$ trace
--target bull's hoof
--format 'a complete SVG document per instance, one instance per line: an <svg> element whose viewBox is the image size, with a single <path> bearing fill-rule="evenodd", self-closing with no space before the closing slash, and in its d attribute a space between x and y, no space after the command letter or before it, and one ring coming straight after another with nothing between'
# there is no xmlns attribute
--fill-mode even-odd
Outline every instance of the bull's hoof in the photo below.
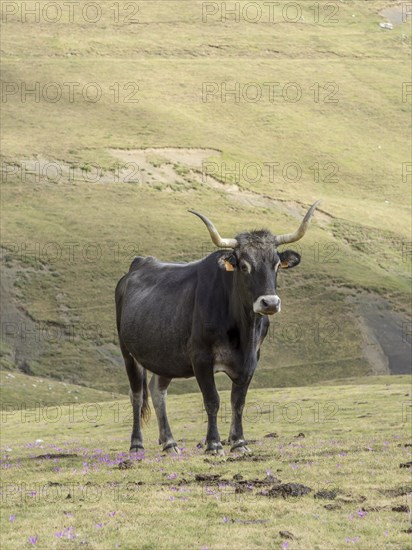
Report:
<svg viewBox="0 0 412 550"><path fill-rule="evenodd" d="M235 448L236 449L231 449L231 452L239 453L247 455L252 455L253 453L253 452L248 446L244 445L243 446Z"/></svg>
<svg viewBox="0 0 412 550"><path fill-rule="evenodd" d="M129 452L137 452L144 451L144 447L141 445L132 445L129 450Z"/></svg>
<svg viewBox="0 0 412 550"><path fill-rule="evenodd" d="M237 453L250 455L253 454L251 449L247 446L247 444L245 440L240 440L233 443L230 450L233 452Z"/></svg>
<svg viewBox="0 0 412 550"><path fill-rule="evenodd" d="M163 447L163 452L167 454L168 455L173 456L180 455L181 453L180 449L178 448L177 443L173 442L168 444Z"/></svg>
<svg viewBox="0 0 412 550"><path fill-rule="evenodd" d="M216 456L225 456L225 454L223 448L221 449L206 449L205 452L206 454Z"/></svg>
<svg viewBox="0 0 412 550"><path fill-rule="evenodd" d="M211 442L213 443L208 443L205 452L207 454L222 456L225 454L222 446L221 443L217 443Z"/></svg>

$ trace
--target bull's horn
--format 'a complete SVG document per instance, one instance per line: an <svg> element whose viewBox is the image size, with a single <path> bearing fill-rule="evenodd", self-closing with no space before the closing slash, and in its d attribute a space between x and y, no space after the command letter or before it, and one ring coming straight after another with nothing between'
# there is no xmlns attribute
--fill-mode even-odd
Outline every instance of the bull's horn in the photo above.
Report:
<svg viewBox="0 0 412 550"><path fill-rule="evenodd" d="M222 248L235 248L238 244L237 240L233 238L222 238L213 224L208 218L201 214L193 210L188 211L199 217L204 223L208 229L212 240L215 245Z"/></svg>
<svg viewBox="0 0 412 550"><path fill-rule="evenodd" d="M303 220L299 228L295 232L287 234L280 235L276 235L276 244L279 245L283 244L290 243L300 240L305 234L309 225L310 221L315 209L319 204L321 200L318 200L310 207Z"/></svg>

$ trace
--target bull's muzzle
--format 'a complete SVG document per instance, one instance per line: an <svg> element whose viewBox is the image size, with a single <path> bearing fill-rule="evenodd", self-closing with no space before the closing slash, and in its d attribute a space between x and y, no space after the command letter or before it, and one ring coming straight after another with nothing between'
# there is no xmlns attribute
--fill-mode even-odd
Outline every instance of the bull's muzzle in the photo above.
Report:
<svg viewBox="0 0 412 550"><path fill-rule="evenodd" d="M281 308L281 302L280 298L276 295L263 295L256 300L253 305L253 311L262 315L271 315L275 313L280 312Z"/></svg>

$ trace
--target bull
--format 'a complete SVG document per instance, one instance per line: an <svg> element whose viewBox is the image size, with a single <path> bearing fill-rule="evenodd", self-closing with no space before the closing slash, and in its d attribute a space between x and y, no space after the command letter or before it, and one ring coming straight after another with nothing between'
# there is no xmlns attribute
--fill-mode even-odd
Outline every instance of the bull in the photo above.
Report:
<svg viewBox="0 0 412 550"><path fill-rule="evenodd" d="M117 327L120 345L130 385L130 395L133 411L133 424L130 451L138 451L144 449L141 425L149 416L148 392L150 392L159 427L159 442L165 451L172 454L180 453L168 421L166 410L167 389L172 379L195 377L200 388L208 420L206 439L206 452L224 454L217 425L217 416L220 402L213 375L217 372L225 372L232 381L231 398L232 415L229 436L230 451L250 453L243 431L242 416L248 388L258 364L261 346L268 332L269 316L281 311L281 301L276 291L277 274L280 269L289 269L299 265L301 257L297 252L290 250L278 251L277 246L297 241L303 237L319 200L310 207L298 229L292 233L274 236L268 229L241 233L234 238L222 238L213 223L205 216L193 210L189 211L201 219L206 226L213 242L220 249L200 260L184 264L160 262L153 257L135 257L128 272L119 280L115 292ZM154 374L147 384L147 371Z"/></svg>

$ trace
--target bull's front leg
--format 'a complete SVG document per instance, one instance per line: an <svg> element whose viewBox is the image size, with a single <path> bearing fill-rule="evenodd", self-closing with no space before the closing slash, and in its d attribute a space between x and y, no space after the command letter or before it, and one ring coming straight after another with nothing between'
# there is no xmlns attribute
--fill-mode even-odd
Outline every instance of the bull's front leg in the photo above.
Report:
<svg viewBox="0 0 412 550"><path fill-rule="evenodd" d="M251 453L243 434L243 430L242 419L246 396L250 381L241 386L232 383L231 398L232 416L229 437L229 442L231 446L231 451L246 453Z"/></svg>
<svg viewBox="0 0 412 550"><path fill-rule="evenodd" d="M216 387L214 378L213 367L212 365L198 365L194 365L194 371L203 396L204 405L208 419L208 426L206 438L206 453L209 453L223 455L224 453L217 425L217 417L220 405L220 399Z"/></svg>

